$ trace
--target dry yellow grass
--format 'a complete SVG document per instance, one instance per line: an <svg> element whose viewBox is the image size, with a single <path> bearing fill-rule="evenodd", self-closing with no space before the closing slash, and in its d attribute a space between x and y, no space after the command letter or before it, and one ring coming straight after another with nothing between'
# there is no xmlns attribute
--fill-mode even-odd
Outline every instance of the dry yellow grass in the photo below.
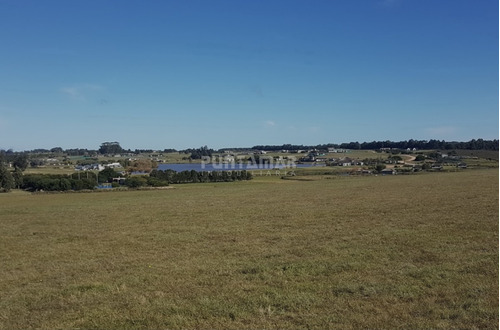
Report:
<svg viewBox="0 0 500 330"><path fill-rule="evenodd" d="M498 170L478 170L469 172L386 177L334 177L328 180L303 181L281 180L276 177L257 177L251 182L179 185L167 191L133 191L102 193L49 194L34 195L17 192L0 196L0 328L318 328L497 328L498 322Z"/></svg>

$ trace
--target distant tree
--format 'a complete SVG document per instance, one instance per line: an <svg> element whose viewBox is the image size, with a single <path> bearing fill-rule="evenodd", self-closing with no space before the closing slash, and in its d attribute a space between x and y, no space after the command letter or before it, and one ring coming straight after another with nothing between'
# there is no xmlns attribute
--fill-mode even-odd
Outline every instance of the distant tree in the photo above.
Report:
<svg viewBox="0 0 500 330"><path fill-rule="evenodd" d="M45 162L44 160L39 158L40 159L31 159L30 162L30 166L33 167L37 167L42 166L46 163Z"/></svg>
<svg viewBox="0 0 500 330"><path fill-rule="evenodd" d="M158 178L149 176L151 177L148 177L146 182L148 186L157 187L167 186L169 185L168 181L158 179Z"/></svg>
<svg viewBox="0 0 500 330"><path fill-rule="evenodd" d="M68 156L83 156L96 155L98 151L94 150L80 149L66 149L65 152Z"/></svg>
<svg viewBox="0 0 500 330"><path fill-rule="evenodd" d="M99 182L103 183L104 182L112 182L114 177L115 178L116 178L120 176L118 172L111 168L107 168L99 172L98 176Z"/></svg>
<svg viewBox="0 0 500 330"><path fill-rule="evenodd" d="M382 164L377 164L375 167L375 171L380 173L380 172L386 168L386 165Z"/></svg>
<svg viewBox="0 0 500 330"><path fill-rule="evenodd" d="M129 187L130 188L137 188L143 186L145 186L147 183L147 179L143 178L145 177L140 177L134 176L129 178L125 181L125 185Z"/></svg>
<svg viewBox="0 0 500 330"><path fill-rule="evenodd" d="M16 169L20 169L22 171L26 170L26 169L28 166L29 162L27 154L23 153L16 156L13 161L13 165Z"/></svg>
<svg viewBox="0 0 500 330"><path fill-rule="evenodd" d="M196 183L200 182L199 177L199 172L195 171L196 170L191 170L191 182Z"/></svg>
<svg viewBox="0 0 500 330"><path fill-rule="evenodd" d="M152 153L155 151L151 149L135 149L134 152L134 154L148 153Z"/></svg>
<svg viewBox="0 0 500 330"><path fill-rule="evenodd" d="M51 151L46 149L40 148L36 148L38 149L34 149L30 152L32 153L41 154L49 153Z"/></svg>
<svg viewBox="0 0 500 330"><path fill-rule="evenodd" d="M14 180L14 184L16 188L20 188L22 186L23 182L23 173L21 169L19 168L15 168L14 172L12 174Z"/></svg>
<svg viewBox="0 0 500 330"><path fill-rule="evenodd" d="M120 145L119 142L106 142L102 143L99 149L99 153L104 154L118 154L123 152L124 151Z"/></svg>
<svg viewBox="0 0 500 330"><path fill-rule="evenodd" d="M60 147L55 147L51 149L50 148L50 152L55 153L63 153L63 149Z"/></svg>
<svg viewBox="0 0 500 330"><path fill-rule="evenodd" d="M205 171L201 172L193 171L184 171L178 172L171 170L154 170L150 173L150 177L148 180L148 185L156 185L158 181L165 183L170 183L177 184L181 183L216 182L227 182L245 180L251 180L252 178L251 172L243 170L241 171L210 171L212 172Z"/></svg>
<svg viewBox="0 0 500 330"><path fill-rule="evenodd" d="M9 191L13 188L14 188L15 184L14 179L8 168L2 163L0 163L0 191L8 192Z"/></svg>
<svg viewBox="0 0 500 330"><path fill-rule="evenodd" d="M428 154L428 157L432 159L438 160L442 158L441 154L436 152L432 152Z"/></svg>
<svg viewBox="0 0 500 330"><path fill-rule="evenodd" d="M59 188L62 192L63 191L71 190L72 186L71 181L69 179L65 178L61 178L59 182Z"/></svg>
<svg viewBox="0 0 500 330"><path fill-rule="evenodd" d="M206 146L204 146L197 149L187 149L183 151L186 153L190 153L190 159L200 159L204 156L206 156L211 157L214 152L214 150L212 149L210 149Z"/></svg>

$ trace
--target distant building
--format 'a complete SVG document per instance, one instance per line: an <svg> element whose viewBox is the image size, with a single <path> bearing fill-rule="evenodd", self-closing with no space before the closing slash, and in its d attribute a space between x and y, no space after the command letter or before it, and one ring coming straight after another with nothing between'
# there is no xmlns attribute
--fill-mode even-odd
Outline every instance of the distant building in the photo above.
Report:
<svg viewBox="0 0 500 330"><path fill-rule="evenodd" d="M343 157L345 158L340 158L336 160L335 159L331 159L333 167L334 166L360 166L364 165L364 162L361 161L356 159L352 159L348 157Z"/></svg>
<svg viewBox="0 0 500 330"><path fill-rule="evenodd" d="M113 163L105 165L106 168L119 168L123 166L120 163L116 162L114 163Z"/></svg>
<svg viewBox="0 0 500 330"><path fill-rule="evenodd" d="M105 168L103 165L99 164L92 164L88 165L79 165L75 166L75 170L78 171L83 171L96 170L101 171L105 169Z"/></svg>
<svg viewBox="0 0 500 330"><path fill-rule="evenodd" d="M345 149L329 148L328 147L328 152L331 153L345 153L348 151Z"/></svg>

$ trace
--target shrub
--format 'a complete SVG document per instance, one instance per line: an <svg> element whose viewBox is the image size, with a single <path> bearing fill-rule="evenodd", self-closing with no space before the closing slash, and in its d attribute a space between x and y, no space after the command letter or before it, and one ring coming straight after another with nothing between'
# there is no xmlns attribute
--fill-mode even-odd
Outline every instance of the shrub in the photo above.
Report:
<svg viewBox="0 0 500 330"><path fill-rule="evenodd" d="M167 186L169 185L168 181L163 180L153 177L148 177L146 181L147 185L154 187L158 187Z"/></svg>
<svg viewBox="0 0 500 330"><path fill-rule="evenodd" d="M136 177L132 177L128 178L125 182L125 185L130 188L136 188L144 186L147 184L147 180L143 177L139 177L135 176Z"/></svg>
<svg viewBox="0 0 500 330"><path fill-rule="evenodd" d="M377 164L375 167L375 171L379 172L379 173L386 168L386 165L382 164Z"/></svg>

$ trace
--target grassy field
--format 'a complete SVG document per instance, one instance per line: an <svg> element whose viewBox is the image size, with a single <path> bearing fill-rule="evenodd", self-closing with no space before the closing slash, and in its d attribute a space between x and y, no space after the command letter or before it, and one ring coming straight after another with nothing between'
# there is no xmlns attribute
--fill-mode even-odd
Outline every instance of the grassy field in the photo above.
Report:
<svg viewBox="0 0 500 330"><path fill-rule="evenodd" d="M265 328L498 328L498 169L404 176L330 177L308 181L282 180L275 176L257 177L250 182L178 185L169 190L52 194L30 194L17 191L0 196L0 328L218 328L222 329Z"/></svg>

